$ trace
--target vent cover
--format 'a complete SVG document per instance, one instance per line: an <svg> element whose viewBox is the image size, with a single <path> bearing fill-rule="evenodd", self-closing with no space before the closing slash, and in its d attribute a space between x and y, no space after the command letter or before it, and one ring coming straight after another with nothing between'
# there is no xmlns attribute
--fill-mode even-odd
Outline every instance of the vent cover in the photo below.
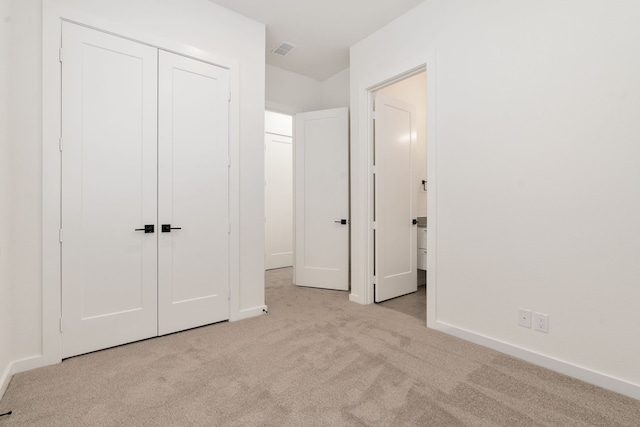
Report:
<svg viewBox="0 0 640 427"><path fill-rule="evenodd" d="M296 47L296 46L290 43L286 42L282 42L274 49L271 52L277 55L284 56L286 56L293 51Z"/></svg>

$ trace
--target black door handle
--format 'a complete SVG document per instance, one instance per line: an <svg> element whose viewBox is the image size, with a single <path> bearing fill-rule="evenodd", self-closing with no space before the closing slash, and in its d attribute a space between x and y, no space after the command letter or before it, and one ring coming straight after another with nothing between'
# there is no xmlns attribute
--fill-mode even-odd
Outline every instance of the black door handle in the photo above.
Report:
<svg viewBox="0 0 640 427"><path fill-rule="evenodd" d="M171 230L179 230L182 228L180 227L171 227L171 224L162 224L161 229L162 232L171 232Z"/></svg>
<svg viewBox="0 0 640 427"><path fill-rule="evenodd" d="M339 220L333 221L338 224L345 225L348 223L347 219L342 219L340 220Z"/></svg>
<svg viewBox="0 0 640 427"><path fill-rule="evenodd" d="M143 231L146 233L154 233L155 231L155 226L152 224L147 224L149 225L145 225L144 228L139 229L135 229L135 231Z"/></svg>
<svg viewBox="0 0 640 427"><path fill-rule="evenodd" d="M416 225L418 221L416 220L418 219L413 219L412 222L413 225Z"/></svg>

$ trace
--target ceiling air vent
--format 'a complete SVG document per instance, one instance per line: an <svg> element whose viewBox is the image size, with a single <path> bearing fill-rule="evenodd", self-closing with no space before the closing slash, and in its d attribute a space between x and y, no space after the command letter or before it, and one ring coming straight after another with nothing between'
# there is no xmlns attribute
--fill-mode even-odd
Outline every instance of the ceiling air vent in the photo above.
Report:
<svg viewBox="0 0 640 427"><path fill-rule="evenodd" d="M274 49L271 52L277 55L283 56L287 56L290 53L296 48L296 46L290 43L284 42L282 42Z"/></svg>

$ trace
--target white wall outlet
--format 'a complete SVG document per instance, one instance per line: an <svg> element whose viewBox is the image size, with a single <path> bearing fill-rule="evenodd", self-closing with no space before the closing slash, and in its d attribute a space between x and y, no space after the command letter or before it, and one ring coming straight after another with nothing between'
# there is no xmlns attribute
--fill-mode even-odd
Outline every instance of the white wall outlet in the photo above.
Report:
<svg viewBox="0 0 640 427"><path fill-rule="evenodd" d="M520 308L518 310L518 324L523 327L530 328L531 328L531 317L532 311Z"/></svg>
<svg viewBox="0 0 640 427"><path fill-rule="evenodd" d="M550 332L549 331L549 316L546 314L538 313L534 312L532 316L533 326L534 330L546 333Z"/></svg>

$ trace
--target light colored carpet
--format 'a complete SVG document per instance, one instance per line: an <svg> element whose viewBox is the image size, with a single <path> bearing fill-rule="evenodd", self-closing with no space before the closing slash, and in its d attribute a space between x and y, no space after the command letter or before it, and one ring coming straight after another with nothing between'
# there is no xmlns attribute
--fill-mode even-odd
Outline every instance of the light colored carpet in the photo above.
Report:
<svg viewBox="0 0 640 427"><path fill-rule="evenodd" d="M15 375L0 406L0 413L13 410L12 416L0 418L0 426L178 426L197 425L220 426L464 426L638 426L640 422L640 402L425 328L424 316L402 313L403 298L380 305L363 306L349 302L347 293L295 287L291 283L291 269L267 272L267 315L238 322L218 324L77 357L57 365ZM424 297L404 297L408 307L424 304Z"/></svg>

